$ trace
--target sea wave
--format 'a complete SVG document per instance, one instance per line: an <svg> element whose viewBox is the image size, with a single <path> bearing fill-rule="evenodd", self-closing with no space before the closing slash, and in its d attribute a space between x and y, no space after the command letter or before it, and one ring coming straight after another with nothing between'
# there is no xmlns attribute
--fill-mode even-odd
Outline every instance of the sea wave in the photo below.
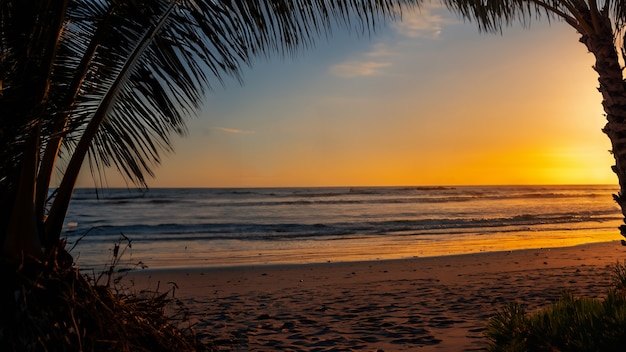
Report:
<svg viewBox="0 0 626 352"><path fill-rule="evenodd" d="M303 206L352 205L417 204L433 204L464 203L478 201L534 201L568 199L579 202L588 200L605 199L610 200L611 189L607 187L601 188L582 189L575 187L501 187L497 188L477 187L439 187L394 187L331 188L257 189L160 189L148 192L132 192L128 190L115 189L98 192L88 189L79 189L74 195L73 200L74 204L85 204L92 206L99 204L110 204L116 206L139 206L143 204L154 206L162 206L195 205L203 207L235 207L246 208Z"/></svg>
<svg viewBox="0 0 626 352"><path fill-rule="evenodd" d="M70 242L85 236L84 241L105 241L123 234L138 241L153 240L163 241L174 240L198 240L209 241L233 239L253 241L257 240L270 241L296 240L317 238L322 239L330 237L363 235L372 236L384 236L391 233L410 232L416 235L433 230L441 232L448 230L464 230L464 232L498 231L505 228L510 232L512 227L520 231L526 231L546 225L566 225L563 229L579 227L584 223L600 226L599 224L617 221L621 218L610 212L600 211L596 212L563 214L523 214L510 217L494 218L449 219L443 218L414 219L379 221L322 223L305 224L291 223L264 224L260 223L238 223L234 222L183 224L179 223L165 223L154 225L139 224L119 226L103 225L86 228L77 224L68 228L65 234Z"/></svg>

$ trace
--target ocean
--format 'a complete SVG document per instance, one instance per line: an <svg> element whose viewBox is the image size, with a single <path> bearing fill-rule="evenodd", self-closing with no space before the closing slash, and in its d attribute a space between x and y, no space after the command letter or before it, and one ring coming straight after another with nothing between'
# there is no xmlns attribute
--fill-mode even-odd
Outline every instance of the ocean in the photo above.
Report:
<svg viewBox="0 0 626 352"><path fill-rule="evenodd" d="M620 210L611 197L618 190L616 185L595 185L569 186L504 186L271 188L152 189L145 191L122 189L76 189L66 219L63 236L78 266L87 270L104 270L113 260L118 268L146 267L151 268L212 267L275 264L289 264L389 259L460 254L487 251L503 251L527 248L546 248L622 239L617 229L621 222Z"/></svg>

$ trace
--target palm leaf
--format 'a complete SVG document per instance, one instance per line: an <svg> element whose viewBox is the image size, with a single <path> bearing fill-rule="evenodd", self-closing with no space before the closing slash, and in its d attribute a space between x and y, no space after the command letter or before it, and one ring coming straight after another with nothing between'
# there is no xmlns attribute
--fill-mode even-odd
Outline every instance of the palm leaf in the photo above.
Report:
<svg viewBox="0 0 626 352"><path fill-rule="evenodd" d="M548 20L558 19L566 21L581 33L593 31L592 14L597 11L607 11L612 19L616 32L622 32L626 18L626 6L622 0L608 0L602 1L586 0L441 0L447 7L461 17L471 22L475 21L481 31L496 32L501 31L503 27L508 26L515 22L519 22L527 26L534 19L544 18ZM588 13L589 17L580 14Z"/></svg>
<svg viewBox="0 0 626 352"><path fill-rule="evenodd" d="M299 48L312 46L317 37L326 35L339 27L349 27L363 34L369 31L387 16L398 16L401 2L385 0L357 1L244 1L240 0L181 2L175 4L176 9L169 14L157 32L150 34L150 43L143 49L140 57L123 79L117 79L132 52L137 49L134 45L156 21L163 20L166 8L174 3L162 0L152 2L150 7L130 5L117 11L107 24L111 35L103 41L93 60L91 76L85 81L82 92L77 101L67 134L65 155L71 155L76 142L97 110L97 102L115 85L119 92L98 133L98 137L93 139L89 156L93 165L113 165L132 181L139 184L145 184L145 174L152 175L154 165L159 163L161 152L171 150L171 135L185 133L185 118L196 114L207 89L222 83L226 75L241 80L240 74L242 66L250 64L255 57L274 54L291 55ZM74 20L72 37L88 38L103 21L107 8L102 1L87 12L84 2L76 2L70 17ZM65 48L78 58L89 40L82 39L83 44L69 43ZM138 16L147 20L136 22Z"/></svg>
<svg viewBox="0 0 626 352"><path fill-rule="evenodd" d="M58 233L83 159L87 156L93 171L101 172L103 166L114 166L131 181L139 185L145 185L145 175L153 175L153 167L159 163L162 152L171 150L171 135L185 134L185 119L197 113L207 89L222 82L227 75L241 80L240 73L243 66L248 65L258 56L274 54L291 55L299 48L312 46L317 38L342 27L368 33L382 21L399 15L401 6L411 1L393 0L291 0L255 1L251 0L195 1L172 1L166 0L125 2L101 1L95 4L84 0L74 2L68 11L67 40L62 51L66 56L59 61L60 70L81 66L77 58L84 57L88 47L93 49L88 72L76 69L74 74L81 77L80 91L70 108L70 118L61 132L65 138L63 154L70 158L46 224L49 233ZM73 44L71 38L84 38ZM93 44L97 37L97 49Z"/></svg>

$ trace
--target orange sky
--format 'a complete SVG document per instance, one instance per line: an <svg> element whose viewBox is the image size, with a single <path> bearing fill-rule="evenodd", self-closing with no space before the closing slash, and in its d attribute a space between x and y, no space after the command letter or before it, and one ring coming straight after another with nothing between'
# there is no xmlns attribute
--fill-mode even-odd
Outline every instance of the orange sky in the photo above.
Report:
<svg viewBox="0 0 626 352"><path fill-rule="evenodd" d="M443 9L430 7L417 14L407 15L401 24L391 26L369 39L339 34L293 60L276 58L270 62L261 61L246 74L244 87L232 82L210 94L200 118L190 121L190 136L175 141L176 153L165 157L155 179L149 181L149 187L233 187L433 185L500 184L617 183L609 167L613 164L608 139L601 131L604 121L592 57L580 43L574 30L562 23L533 23L530 30L515 27L504 31L503 35L479 34L474 25L462 23ZM126 186L119 177L109 172L108 186ZM84 176L80 186L90 185Z"/></svg>

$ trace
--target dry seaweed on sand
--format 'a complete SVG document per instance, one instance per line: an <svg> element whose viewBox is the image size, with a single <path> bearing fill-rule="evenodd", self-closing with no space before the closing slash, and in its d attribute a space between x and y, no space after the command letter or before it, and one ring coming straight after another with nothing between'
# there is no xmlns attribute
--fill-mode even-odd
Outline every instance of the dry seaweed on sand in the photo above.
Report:
<svg viewBox="0 0 626 352"><path fill-rule="evenodd" d="M212 347L198 344L192 326L181 327L186 318L184 309L171 309L180 303L170 293L146 292L135 294L118 292L110 287L95 284L67 260L60 264L58 258L70 255L60 248L61 256L54 254L54 259L44 263L34 263L18 268L6 263L1 263L0 271L3 279L0 300L0 350L7 351L198 351L210 351Z"/></svg>

